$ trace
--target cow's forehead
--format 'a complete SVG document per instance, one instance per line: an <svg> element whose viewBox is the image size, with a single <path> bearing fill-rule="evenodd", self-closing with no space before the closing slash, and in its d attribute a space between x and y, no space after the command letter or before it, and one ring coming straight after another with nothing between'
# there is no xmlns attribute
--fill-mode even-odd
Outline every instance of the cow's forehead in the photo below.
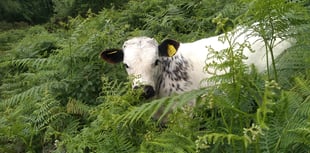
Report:
<svg viewBox="0 0 310 153"><path fill-rule="evenodd" d="M140 62L144 61L145 62L149 62L147 61L154 60L158 55L158 44L156 40L148 37L136 37L131 39L130 39L124 43L123 47L124 55L124 62L131 63Z"/></svg>
<svg viewBox="0 0 310 153"><path fill-rule="evenodd" d="M123 49L130 48L157 48L158 44L156 40L152 38L146 37L135 37L133 38L128 40L124 43L123 48Z"/></svg>

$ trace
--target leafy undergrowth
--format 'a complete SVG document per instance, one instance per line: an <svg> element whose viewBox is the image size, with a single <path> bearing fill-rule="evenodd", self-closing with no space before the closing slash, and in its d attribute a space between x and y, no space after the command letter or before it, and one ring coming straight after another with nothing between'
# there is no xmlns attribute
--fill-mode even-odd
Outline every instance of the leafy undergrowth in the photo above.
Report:
<svg viewBox="0 0 310 153"><path fill-rule="evenodd" d="M73 17L68 22L60 21L54 28L51 24L28 27L23 29L2 31L0 37L0 152L131 152L279 152L308 152L310 148L310 70L309 3L302 1L294 3L281 0L248 1L222 0L194 1L174 1L169 4L162 0L140 1L130 0L124 7L104 9L98 14L88 12L87 17ZM258 31L267 44L272 46L271 40L276 38L295 37L297 44L286 51L275 63L277 70L271 68L267 73L258 74L254 67L246 67L242 62L242 54L233 54L231 49L224 50L223 55L228 61L211 66L232 69L226 74L207 79L217 85L177 95L148 101L139 99L139 91L132 90L122 65L110 65L101 61L98 56L101 50L107 48L119 48L128 37L145 35L155 37L158 41L167 38L176 38L180 41L188 42L215 34L214 31L226 32L232 23L252 24L259 21ZM188 101L196 101L196 107L187 106ZM160 112L159 119L153 118ZM212 23L212 18L217 24Z"/></svg>

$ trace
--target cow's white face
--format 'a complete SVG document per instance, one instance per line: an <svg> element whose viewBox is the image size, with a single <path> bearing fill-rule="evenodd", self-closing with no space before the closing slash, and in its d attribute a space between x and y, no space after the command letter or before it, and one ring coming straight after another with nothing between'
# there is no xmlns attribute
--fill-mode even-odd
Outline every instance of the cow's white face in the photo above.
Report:
<svg viewBox="0 0 310 153"><path fill-rule="evenodd" d="M133 79L133 88L137 88L142 86L145 88L144 91L146 95L146 97L150 97L154 96L156 87L156 81L159 76L160 72L160 61L158 53L158 45L157 40L146 37L137 37L139 38L134 38L129 40L124 43L123 48L124 57L123 58L123 63L129 76L134 78Z"/></svg>
<svg viewBox="0 0 310 153"><path fill-rule="evenodd" d="M108 62L113 64L123 62L124 65L129 76L133 78L133 88L143 87L144 91L143 96L147 98L153 97L157 91L155 91L158 86L158 80L160 76L163 72L162 67L161 57L170 57L174 55L179 47L179 43L173 40L166 40L160 45L158 45L157 41L154 39L146 37L135 37L125 42L122 49L108 49L104 51L100 54L101 58Z"/></svg>

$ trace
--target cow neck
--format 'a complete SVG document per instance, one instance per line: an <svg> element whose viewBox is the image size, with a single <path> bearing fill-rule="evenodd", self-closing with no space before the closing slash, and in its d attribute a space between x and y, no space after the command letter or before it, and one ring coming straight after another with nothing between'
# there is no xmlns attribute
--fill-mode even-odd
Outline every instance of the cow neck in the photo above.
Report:
<svg viewBox="0 0 310 153"><path fill-rule="evenodd" d="M161 75L159 75L157 85L157 92L162 92L166 95L170 95L174 92L181 92L185 91L186 87L192 83L190 80L190 74L189 74L192 67L189 61L183 56L179 54L176 55L172 57L162 57L161 61L162 63L161 71Z"/></svg>

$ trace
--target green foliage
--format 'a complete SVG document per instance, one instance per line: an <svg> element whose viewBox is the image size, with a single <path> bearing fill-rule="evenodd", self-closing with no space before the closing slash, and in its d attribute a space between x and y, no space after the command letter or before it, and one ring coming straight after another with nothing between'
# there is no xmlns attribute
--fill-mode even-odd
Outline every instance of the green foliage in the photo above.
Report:
<svg viewBox="0 0 310 153"><path fill-rule="evenodd" d="M182 1L175 0L175 1L152 0L150 1L129 1L126 8L122 13L120 17L121 22L126 24L131 30L139 30L138 33L134 33L133 35L145 35L149 36L154 37L160 40L166 37L173 38L182 41L192 41L209 36L214 35L214 24L212 24L212 20L217 14L221 13L230 18L235 18L243 12L245 8L240 7L239 3L233 0L226 1L222 0L200 0L192 1L188 0Z"/></svg>
<svg viewBox="0 0 310 153"><path fill-rule="evenodd" d="M88 105L98 105L97 99L102 84L100 79L103 72L110 72L106 77L116 78L124 73L113 73L112 68L107 65L105 69L101 69L102 65L98 57L99 52L102 47L102 40L107 37L104 33L99 34L102 27L92 24L100 21L100 18L93 21L80 18L74 18L69 26L72 31L61 31L61 33L53 34L48 33L43 27L39 26L31 28L23 38L13 46L9 46L12 48L1 61L1 70L7 70L1 78L0 97L1 110L13 109L19 112L18 116L28 116L30 112L39 113L41 118L34 119L34 124L39 127L33 127L35 134L24 135L26 141L21 141L21 148L30 151L45 149L44 146L52 146L59 132L63 131L67 128L65 122L72 120L78 120L78 123L83 124L86 122L87 116ZM46 127L50 128L55 130L48 142L28 144L28 140L35 136L39 139L43 140ZM54 96L50 97L57 101L65 116L61 115L54 111L47 111L50 106L54 106L53 101L42 97L46 92ZM20 112L18 108L30 102L34 105L43 106L39 108L34 107L28 112ZM18 148L19 143L13 143L5 144L11 140L6 140L0 144L9 145ZM56 125L50 120L57 121L62 120L62 124ZM35 149L30 146L34 144L38 144ZM13 132L13 137L21 137L17 135ZM92 33L85 29L93 29ZM40 113L50 113L45 115ZM16 122L21 124L24 122ZM7 134L3 132L4 136Z"/></svg>
<svg viewBox="0 0 310 153"><path fill-rule="evenodd" d="M1 11L0 20L5 20L10 22L17 21L26 21L32 23L40 23L44 22L49 19L49 18L52 14L52 5L50 0L29 1L19 0L2 0L0 3L0 9Z"/></svg>
<svg viewBox="0 0 310 153"><path fill-rule="evenodd" d="M303 1L294 3L281 0L246 1L225 0L167 1L156 0L144 1L93 1L89 2L78 0L54 1L55 18L68 18L67 22L57 20L57 25L39 25L17 30L1 31L0 37L0 152L155 152L309 152L310 118L310 83L309 58L310 41L309 2ZM256 29L269 48L272 48L274 39L292 37L297 41L296 45L286 51L267 73L258 74L253 67L246 67L242 62L243 49L252 47L248 44L238 44L224 34L219 41L228 40L231 46L220 53L210 47L210 58L217 58L220 63L206 63L206 72L211 73L208 68L227 70L226 73L204 80L214 84L213 86L154 100L144 100L139 97L140 91L131 90L131 80L127 78L122 65L110 65L101 61L98 56L101 50L107 48L120 48L122 43L129 37L143 35L154 37L159 41L167 37L184 41L191 41L218 33L225 33L239 23L250 25L258 21ZM11 9L21 7L24 2L14 1L1 1L0 4L12 5ZM103 10L96 15L87 9L92 7L95 13L104 6ZM196 101L194 108L187 103ZM32 2L27 5L38 4L40 2ZM44 29L51 26L56 29ZM33 19L29 16L29 22Z"/></svg>
<svg viewBox="0 0 310 153"><path fill-rule="evenodd" d="M272 65L273 73L275 74L271 78L271 71L268 66L267 69L268 79L274 78L278 83L278 77L276 67L276 63L275 61L273 48L276 44L276 40L279 39L283 40L292 37L296 33L301 34L293 28L297 23L300 27L300 23L305 22L309 17L305 9L296 4L292 3L282 0L256 0L250 2L248 10L245 14L245 21L251 25L254 30L258 32L259 36L261 37L265 44L267 60L267 65ZM270 62L268 56L272 57ZM253 27L253 22L255 24ZM244 1L248 2L247 0Z"/></svg>
<svg viewBox="0 0 310 153"><path fill-rule="evenodd" d="M66 18L69 16L70 16L74 17L78 15L82 15L85 16L89 10L89 8L92 12L97 13L103 8L109 8L113 7L119 9L129 0L121 0L117 1L109 0L64 0L51 0L51 1L53 4L54 10L53 10L55 13L53 18L57 19L61 19Z"/></svg>
<svg viewBox="0 0 310 153"><path fill-rule="evenodd" d="M103 8L110 8L112 7L120 9L128 0L121 0L117 1L109 0L54 0L40 0L36 1L22 0L2 0L0 3L0 21L17 22L23 21L25 22L38 24L39 23L43 23L47 22L50 18L56 22L66 19L70 16L75 17L81 15L86 17L89 10L93 12L98 13Z"/></svg>

